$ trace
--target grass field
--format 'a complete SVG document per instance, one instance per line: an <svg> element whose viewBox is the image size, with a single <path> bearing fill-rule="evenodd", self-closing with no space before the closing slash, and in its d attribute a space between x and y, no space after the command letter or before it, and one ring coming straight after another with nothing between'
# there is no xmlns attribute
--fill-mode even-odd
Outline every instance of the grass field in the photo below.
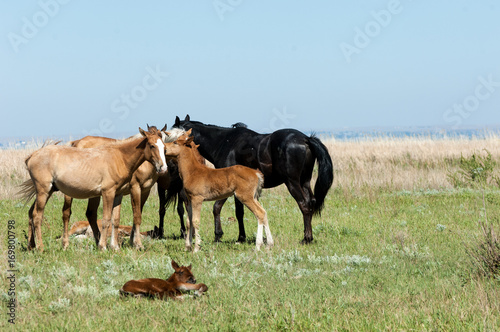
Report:
<svg viewBox="0 0 500 332"><path fill-rule="evenodd" d="M231 199L222 211L224 235L222 243L213 243L212 203L204 203L201 222L202 250L196 254L184 252L184 242L173 237L179 235L178 219L171 208L167 213L166 240L144 240L145 251L135 251L125 241L120 252L98 252L93 241L70 239L70 248L64 252L57 238L62 232L61 214L62 200L57 194L48 203L42 228L45 252L26 252L27 207L12 197L16 185L27 178L21 163L27 151L0 151L0 160L11 164L0 169L2 185L0 212L2 216L1 237L2 316L0 330L10 326L8 312L9 268L7 254L8 220L15 220L15 234L18 240L15 251L15 290L18 302L14 328L18 330L112 330L298 330L391 330L500 331L500 279L479 277L466 251L466 244L475 244L479 235L478 221L486 219L498 227L500 218L500 191L493 181L483 188L454 188L446 175L457 170L460 156L488 149L495 161L500 163L500 141L497 136L486 140L380 140L360 142L326 142L333 156L336 177L321 216L313 219L314 243L302 247L303 223L295 202L283 187L263 191L261 201L268 214L275 245L273 249L254 252L257 220L246 210L247 243L236 243L238 229ZM118 290L127 280L149 277L166 277L173 272L170 263L171 258L184 265L193 264L193 272L199 282L207 283L209 290L204 296L180 301L160 301L119 297ZM146 204L141 229L150 230L157 223L158 199L153 195ZM75 200L72 221L84 219L85 202ZM130 200L126 197L122 214L122 224L131 224Z"/></svg>

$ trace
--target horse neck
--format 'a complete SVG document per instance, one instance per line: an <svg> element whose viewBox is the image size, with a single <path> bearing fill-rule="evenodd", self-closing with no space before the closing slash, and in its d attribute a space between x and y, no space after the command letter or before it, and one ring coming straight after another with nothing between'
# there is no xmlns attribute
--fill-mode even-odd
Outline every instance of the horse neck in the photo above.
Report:
<svg viewBox="0 0 500 332"><path fill-rule="evenodd" d="M177 280L175 272L167 279L166 280L167 282L172 283L177 283Z"/></svg>
<svg viewBox="0 0 500 332"><path fill-rule="evenodd" d="M118 150L123 161L127 168L128 172L133 173L145 160L144 149L145 145L144 143L144 147L139 147L143 142L146 138L139 138L135 139L131 139L117 143Z"/></svg>
<svg viewBox="0 0 500 332"><path fill-rule="evenodd" d="M200 161L195 154L194 148L183 146L181 152L177 158L178 165L179 169L179 172L184 174L191 175L193 170L196 168L205 167Z"/></svg>
<svg viewBox="0 0 500 332"><path fill-rule="evenodd" d="M223 145L226 135L226 131L231 130L230 128L217 128L216 130L212 128L203 126L193 126L194 131L195 143L200 145L199 149L202 156L212 163L214 163L216 156L216 149L208 149L205 147L217 147Z"/></svg>

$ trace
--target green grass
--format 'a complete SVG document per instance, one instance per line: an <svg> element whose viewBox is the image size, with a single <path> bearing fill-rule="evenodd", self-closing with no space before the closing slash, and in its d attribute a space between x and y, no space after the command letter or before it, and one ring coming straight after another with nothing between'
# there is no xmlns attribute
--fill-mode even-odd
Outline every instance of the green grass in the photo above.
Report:
<svg viewBox="0 0 500 332"><path fill-rule="evenodd" d="M482 192L471 190L372 192L363 196L351 195L338 188L328 195L322 216L313 218L314 243L304 246L299 244L303 234L303 222L295 201L282 189L263 191L261 201L267 212L276 246L270 250L254 251L257 221L247 210L245 215L248 243L235 243L238 233L237 223L228 217L235 216L232 200L224 206L222 219L225 234L221 243L213 243L212 203L204 203L201 222L202 250L195 254L184 251L184 241L172 238L179 235L179 223L172 208L167 213L166 240L144 240L145 251L135 251L125 241L120 252L98 252L93 241L70 239L70 248L64 252L56 238L62 231L61 213L62 199L53 196L47 207L42 232L45 249L43 253L25 251L26 242L23 232L27 230L27 208L15 201L0 201L2 248L2 316L0 330L10 325L6 314L7 220L16 220L16 235L20 242L16 249L16 290L19 303L16 314L16 330L70 330L118 331L127 330L298 330L441 330L445 331L500 330L500 284L498 280L480 278L475 273L463 246L478 233L477 223L483 212ZM151 277L166 277L172 273L171 258L183 265L193 263L193 272L199 282L207 284L209 289L205 296L181 301L165 301L119 297L118 290L127 280ZM142 229L149 230L157 223L158 197L152 196L145 207ZM499 221L500 190L489 190L485 200L489 220ZM75 200L72 221L84 220L85 202ZM130 200L125 198L122 213L122 224L131 224Z"/></svg>

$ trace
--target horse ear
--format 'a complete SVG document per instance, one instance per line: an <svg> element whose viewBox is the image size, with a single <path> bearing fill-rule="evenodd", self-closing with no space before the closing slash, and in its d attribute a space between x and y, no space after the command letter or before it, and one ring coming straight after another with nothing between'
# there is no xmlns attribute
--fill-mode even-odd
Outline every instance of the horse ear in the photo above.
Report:
<svg viewBox="0 0 500 332"><path fill-rule="evenodd" d="M192 128L190 129L184 133L186 134L184 135L190 136L192 132Z"/></svg>
<svg viewBox="0 0 500 332"><path fill-rule="evenodd" d="M150 127L148 123L147 126L148 132L150 129Z"/></svg>
<svg viewBox="0 0 500 332"><path fill-rule="evenodd" d="M177 115L174 122L174 127L179 127L180 125L180 119Z"/></svg>
<svg viewBox="0 0 500 332"><path fill-rule="evenodd" d="M196 145L195 143L194 148L198 149L200 145L201 144Z"/></svg>
<svg viewBox="0 0 500 332"><path fill-rule="evenodd" d="M187 265L188 270L191 271L192 267L192 265L191 263L188 267Z"/></svg>
<svg viewBox="0 0 500 332"><path fill-rule="evenodd" d="M189 114L187 114L184 121L190 121L190 117Z"/></svg>
<svg viewBox="0 0 500 332"><path fill-rule="evenodd" d="M145 131L141 128L139 126L139 131L142 136L146 136L146 135Z"/></svg>
<svg viewBox="0 0 500 332"><path fill-rule="evenodd" d="M179 267L177 263L172 259L171 264L173 269L175 270L179 269Z"/></svg>
<svg viewBox="0 0 500 332"><path fill-rule="evenodd" d="M167 128L167 124L165 124L163 128L162 127L161 131L165 131Z"/></svg>

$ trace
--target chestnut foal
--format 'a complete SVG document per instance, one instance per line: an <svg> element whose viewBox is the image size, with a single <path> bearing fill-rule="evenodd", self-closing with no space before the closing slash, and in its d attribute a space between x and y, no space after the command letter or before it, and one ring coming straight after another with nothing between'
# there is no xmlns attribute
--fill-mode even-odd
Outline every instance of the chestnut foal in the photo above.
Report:
<svg viewBox="0 0 500 332"><path fill-rule="evenodd" d="M142 163L147 160L153 165L158 173L164 173L167 169L164 152L164 146L161 133L151 134L139 128L142 137L96 148L81 149L65 146L50 145L37 150L26 159L26 163L31 179L23 183L21 191L27 200L36 195L36 199L29 211L28 249L35 247L43 252L41 228L45 206L52 193L59 190L64 194L79 199L85 199L99 196L103 196L103 224L101 237L98 245L99 249L106 249L107 231L111 220L113 207L117 205L115 199L122 195L121 191L125 184L129 182L133 174ZM120 249L113 237L110 246L114 249Z"/></svg>
<svg viewBox="0 0 500 332"><path fill-rule="evenodd" d="M199 154L196 145L192 142L191 129L173 142L165 144L166 156L177 158L179 172L183 182L188 204L188 217L186 243L186 250L192 250L193 231L195 235L195 241L194 252L198 251L201 241L199 227L202 202L207 201L221 200L233 195L255 215L258 221L256 245L258 251L263 243L263 229L265 229L268 247L273 246L273 240L269 226L266 212L257 199L263 183L263 176L260 171L239 165L216 169L212 169L199 162Z"/></svg>
<svg viewBox="0 0 500 332"><path fill-rule="evenodd" d="M196 280L191 271L193 265L179 267L177 263L172 259L171 264L174 269L174 273L166 280L155 278L151 278L136 280L131 280L125 283L123 287L119 290L122 296L151 297L157 297L161 299L171 298L178 299L183 299L183 292L194 290L196 295L201 295L209 289L204 283L196 284Z"/></svg>

